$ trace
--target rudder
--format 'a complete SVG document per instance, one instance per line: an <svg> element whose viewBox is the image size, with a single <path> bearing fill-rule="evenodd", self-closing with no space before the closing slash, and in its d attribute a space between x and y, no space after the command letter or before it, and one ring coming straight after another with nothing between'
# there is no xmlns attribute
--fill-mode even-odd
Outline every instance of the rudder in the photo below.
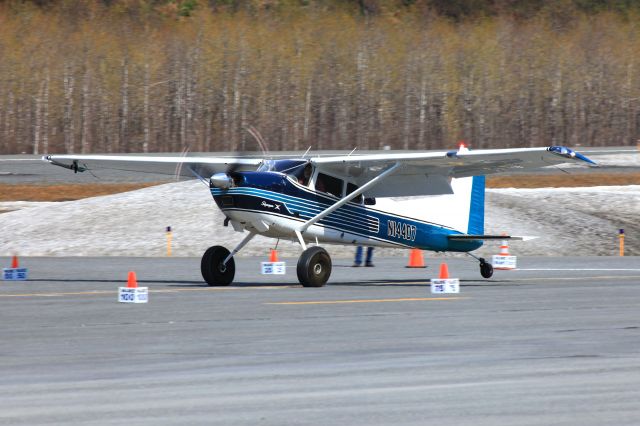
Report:
<svg viewBox="0 0 640 426"><path fill-rule="evenodd" d="M474 235L480 235L484 234L484 224L485 202L485 185L486 183L485 176L474 176L472 184L468 227L467 234Z"/></svg>

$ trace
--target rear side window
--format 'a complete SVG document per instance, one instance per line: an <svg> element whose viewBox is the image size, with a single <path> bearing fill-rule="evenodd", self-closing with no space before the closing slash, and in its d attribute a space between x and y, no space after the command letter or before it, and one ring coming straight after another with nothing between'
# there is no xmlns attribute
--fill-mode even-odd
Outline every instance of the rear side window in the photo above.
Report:
<svg viewBox="0 0 640 426"><path fill-rule="evenodd" d="M342 192L343 182L342 180L319 172L316 179L315 190L328 193L340 198L342 197Z"/></svg>
<svg viewBox="0 0 640 426"><path fill-rule="evenodd" d="M347 183L347 195L348 195L357 190L358 188L359 187L354 184L350 183ZM364 195L360 194L353 199L352 202L360 204L364 203L363 202L363 196Z"/></svg>

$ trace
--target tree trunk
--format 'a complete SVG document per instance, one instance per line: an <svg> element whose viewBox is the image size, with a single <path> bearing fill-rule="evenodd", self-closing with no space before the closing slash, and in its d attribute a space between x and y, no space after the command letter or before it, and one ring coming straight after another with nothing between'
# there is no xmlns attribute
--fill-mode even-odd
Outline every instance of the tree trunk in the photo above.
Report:
<svg viewBox="0 0 640 426"><path fill-rule="evenodd" d="M73 154L75 150L75 143L74 139L75 133L73 117L73 94L75 81L72 72L71 66L68 63L65 67L63 79L64 83L64 97L65 101L64 116L64 144L66 152L70 154Z"/></svg>
<svg viewBox="0 0 640 426"><path fill-rule="evenodd" d="M42 104L42 121L43 119L42 128L42 154L49 154L49 91L50 77L48 68L45 72L45 78L43 83Z"/></svg>
<svg viewBox="0 0 640 426"><path fill-rule="evenodd" d="M304 150L309 146L309 130L311 115L311 105L312 83L312 77L309 77L306 93L305 102L303 133L303 138Z"/></svg>
<svg viewBox="0 0 640 426"><path fill-rule="evenodd" d="M82 104L82 120L81 143L81 147L82 153L87 153L91 151L90 130L90 125L92 118L90 108L90 73L88 64L87 64L83 81Z"/></svg>
<svg viewBox="0 0 640 426"><path fill-rule="evenodd" d="M149 63L145 61L144 69L143 92L143 130L144 136L142 150L145 154L149 152L150 138L150 106L149 108L150 100L150 78Z"/></svg>
<svg viewBox="0 0 640 426"><path fill-rule="evenodd" d="M419 127L418 146L421 149L427 149L427 142L425 138L426 130L426 119L428 104L427 106L426 83L426 77L424 71L421 78L420 97Z"/></svg>
<svg viewBox="0 0 640 426"><path fill-rule="evenodd" d="M44 81L42 81L37 95L35 99L36 106L35 111L35 124L33 134L33 149L32 153L36 155L39 154L40 144L41 129L42 113L42 98L44 90Z"/></svg>
<svg viewBox="0 0 640 426"><path fill-rule="evenodd" d="M405 84L404 103L404 117L403 140L403 149L407 151L410 147L411 117L411 82L409 78L410 72L406 76Z"/></svg>
<svg viewBox="0 0 640 426"><path fill-rule="evenodd" d="M128 58L126 54L122 61L122 74L121 97L121 110L119 132L119 145L115 148L124 152L128 152L129 142L127 133L128 129L129 107L129 69Z"/></svg>

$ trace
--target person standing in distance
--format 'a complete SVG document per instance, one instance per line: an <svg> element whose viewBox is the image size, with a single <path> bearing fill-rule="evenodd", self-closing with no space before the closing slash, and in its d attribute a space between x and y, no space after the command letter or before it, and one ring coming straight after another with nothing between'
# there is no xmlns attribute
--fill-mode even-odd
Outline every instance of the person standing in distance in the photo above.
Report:
<svg viewBox="0 0 640 426"><path fill-rule="evenodd" d="M353 267L360 267L362 264L363 250L363 246L357 246L355 256ZM375 266L372 262L373 251L374 247L367 247L366 257L365 264L366 267L373 267Z"/></svg>

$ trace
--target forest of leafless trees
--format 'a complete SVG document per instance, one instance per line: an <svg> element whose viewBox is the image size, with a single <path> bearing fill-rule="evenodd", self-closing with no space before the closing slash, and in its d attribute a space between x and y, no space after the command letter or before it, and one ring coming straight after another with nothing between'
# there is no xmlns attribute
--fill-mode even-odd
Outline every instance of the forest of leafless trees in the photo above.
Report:
<svg viewBox="0 0 640 426"><path fill-rule="evenodd" d="M207 8L180 18L134 16L98 6L75 16L36 7L28 7L18 10L0 7L0 154L82 152L239 151L258 149L247 128L257 128L272 150L369 149L424 149L449 148L463 138L474 148L552 145L635 145L640 136L640 21L613 13L577 14L565 22L543 16L524 20L505 15L458 21L443 18L419 19L412 14L365 17L347 13L279 14L217 13Z"/></svg>

